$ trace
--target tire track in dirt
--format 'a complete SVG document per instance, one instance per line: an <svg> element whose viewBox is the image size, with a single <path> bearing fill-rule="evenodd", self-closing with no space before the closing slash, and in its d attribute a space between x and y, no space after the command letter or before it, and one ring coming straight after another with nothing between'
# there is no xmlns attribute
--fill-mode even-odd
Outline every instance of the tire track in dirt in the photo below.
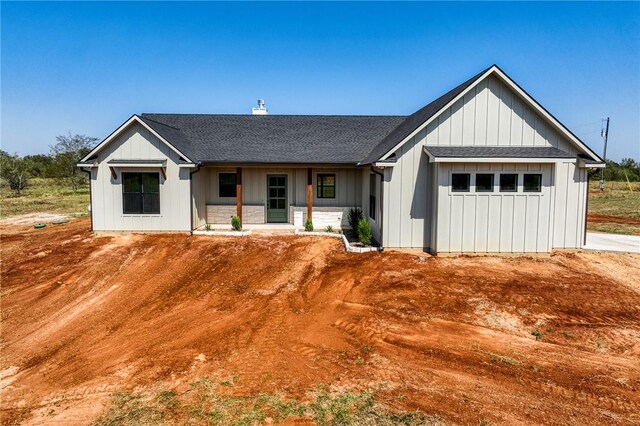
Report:
<svg viewBox="0 0 640 426"><path fill-rule="evenodd" d="M205 375L234 382L228 391L241 396L273 391L288 398L305 398L319 385L342 389L380 389L380 397L397 408L438 414L451 424L472 424L484 420L499 424L600 424L608 421L627 425L639 420L640 352L635 342L640 334L640 293L624 280L637 275L640 256L555 255L549 258L432 258L397 252L346 254L334 239L286 236L231 238L213 238L179 235L91 236L84 220L43 232L11 229L0 248L2 258L3 337L0 370L13 372L2 392L2 422L8 422L24 414L32 424L69 420L74 423L95 417L114 390L182 388ZM99 298L75 316L67 314L95 297ZM38 330L52 320L60 326L45 334ZM534 329L544 333L540 342L530 334Z"/></svg>

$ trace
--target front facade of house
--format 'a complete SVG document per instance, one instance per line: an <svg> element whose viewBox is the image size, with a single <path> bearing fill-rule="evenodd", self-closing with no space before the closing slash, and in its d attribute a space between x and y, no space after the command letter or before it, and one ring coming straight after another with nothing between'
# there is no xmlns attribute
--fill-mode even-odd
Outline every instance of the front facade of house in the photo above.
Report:
<svg viewBox="0 0 640 426"><path fill-rule="evenodd" d="M90 173L92 225L95 231L191 231L207 224L229 224L231 215L241 216L243 225L289 223L301 229L309 216L316 229L347 227L347 210L359 206L372 226L374 238L384 247L419 248L435 253L507 253L548 252L555 248L580 248L584 242L589 167L603 167L603 161L496 66L492 66L409 116L273 116L263 110L257 115L202 115L146 114L132 117L93 150L78 164Z"/></svg>

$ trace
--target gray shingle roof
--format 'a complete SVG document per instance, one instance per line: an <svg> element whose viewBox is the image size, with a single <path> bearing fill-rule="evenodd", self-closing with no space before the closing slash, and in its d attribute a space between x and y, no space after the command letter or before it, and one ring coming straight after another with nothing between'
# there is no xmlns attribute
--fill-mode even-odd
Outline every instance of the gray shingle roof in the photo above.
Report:
<svg viewBox="0 0 640 426"><path fill-rule="evenodd" d="M362 160L373 147L377 144L406 118L402 116L313 116L291 115L215 115L193 114L143 114L140 118L177 149L192 160L207 163L310 163L355 164Z"/></svg>
<svg viewBox="0 0 640 426"><path fill-rule="evenodd" d="M433 157L440 158L555 158L576 158L574 155L553 147L536 147L514 146L463 146L427 146L423 148Z"/></svg>
<svg viewBox="0 0 640 426"><path fill-rule="evenodd" d="M480 78L496 65L492 65L409 116L257 115L157 114L142 114L139 118L192 161L207 163L294 163L329 164L370 164L376 162ZM548 154L556 158L568 158L566 153L559 150L551 154L540 151L517 150L506 154L495 155L480 146L481 151L461 151L455 156L543 157ZM509 147L494 147L500 149Z"/></svg>

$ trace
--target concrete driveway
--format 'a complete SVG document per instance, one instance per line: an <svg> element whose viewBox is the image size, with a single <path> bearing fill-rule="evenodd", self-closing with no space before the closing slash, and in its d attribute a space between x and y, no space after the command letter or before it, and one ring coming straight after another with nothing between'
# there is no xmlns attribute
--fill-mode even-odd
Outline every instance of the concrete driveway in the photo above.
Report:
<svg viewBox="0 0 640 426"><path fill-rule="evenodd" d="M640 236L635 236L600 233L595 233L587 232L586 244L582 248L587 250L604 251L628 252L635 253L640 253Z"/></svg>

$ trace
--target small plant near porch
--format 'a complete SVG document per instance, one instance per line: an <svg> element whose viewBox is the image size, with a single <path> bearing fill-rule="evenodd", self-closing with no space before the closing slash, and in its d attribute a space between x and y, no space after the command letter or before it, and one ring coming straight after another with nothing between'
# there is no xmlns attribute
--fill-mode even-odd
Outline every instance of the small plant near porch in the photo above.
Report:
<svg viewBox="0 0 640 426"><path fill-rule="evenodd" d="M366 219L362 218L358 223L357 228L357 235L359 242L365 245L370 245L372 238L372 232L371 227L369 223Z"/></svg>
<svg viewBox="0 0 640 426"><path fill-rule="evenodd" d="M239 217L236 215L237 216L232 216L231 221L231 223L233 230L237 231L241 231L242 227L241 221Z"/></svg>
<svg viewBox="0 0 640 426"><path fill-rule="evenodd" d="M305 231L310 232L312 232L314 229L313 223L311 219L307 219L305 222Z"/></svg>
<svg viewBox="0 0 640 426"><path fill-rule="evenodd" d="M212 229L212 225L208 223L206 223L204 227L205 230L207 231L211 231Z"/></svg>
<svg viewBox="0 0 640 426"><path fill-rule="evenodd" d="M364 217L362 210L359 208L350 208L348 214L348 222L350 226L354 233L357 233L357 228L359 223Z"/></svg>

